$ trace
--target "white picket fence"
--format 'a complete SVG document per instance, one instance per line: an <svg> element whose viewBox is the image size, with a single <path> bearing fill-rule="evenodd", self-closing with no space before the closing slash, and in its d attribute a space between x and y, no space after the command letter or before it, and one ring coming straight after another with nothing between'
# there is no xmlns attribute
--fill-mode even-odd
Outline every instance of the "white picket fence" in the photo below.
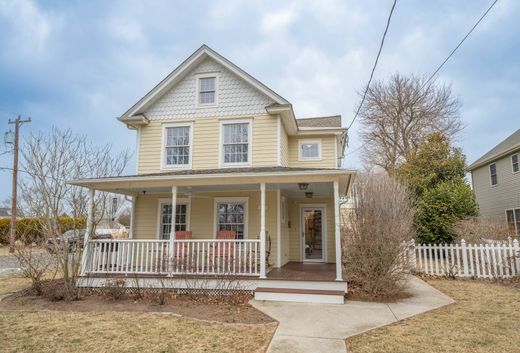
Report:
<svg viewBox="0 0 520 353"><path fill-rule="evenodd" d="M513 241L479 244L468 244L463 240L458 244L416 244L410 255L410 262L413 269L418 272L431 275L444 276L470 277L483 278L509 278L515 276L520 276L520 249L518 239Z"/></svg>
<svg viewBox="0 0 520 353"><path fill-rule="evenodd" d="M259 270L260 240L220 240L216 239L200 240L174 240L172 249L169 240L103 239L101 240L91 240L87 243L85 264L82 274L150 274L173 275L236 275L259 276Z"/></svg>

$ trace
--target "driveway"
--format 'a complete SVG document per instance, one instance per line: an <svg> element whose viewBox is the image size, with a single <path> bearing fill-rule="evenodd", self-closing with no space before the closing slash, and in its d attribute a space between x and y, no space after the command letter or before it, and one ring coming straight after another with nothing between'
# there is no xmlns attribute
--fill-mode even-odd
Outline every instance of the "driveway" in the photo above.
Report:
<svg viewBox="0 0 520 353"><path fill-rule="evenodd" d="M410 277L408 285L412 297L392 303L376 303L352 301L346 301L345 305L296 303L263 301L251 301L252 305L278 321L279 325L269 348L268 353L297 352L325 352L332 353L337 352L346 353L345 339L354 335L399 321L415 315L453 303L452 299L416 277Z"/></svg>

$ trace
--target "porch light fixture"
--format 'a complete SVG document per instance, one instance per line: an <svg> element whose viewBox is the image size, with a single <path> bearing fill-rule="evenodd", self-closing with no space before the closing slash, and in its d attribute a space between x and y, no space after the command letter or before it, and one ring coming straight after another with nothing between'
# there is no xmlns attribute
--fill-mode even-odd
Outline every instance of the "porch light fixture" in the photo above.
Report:
<svg viewBox="0 0 520 353"><path fill-rule="evenodd" d="M308 183L298 183L299 190L307 190L308 186Z"/></svg>
<svg viewBox="0 0 520 353"><path fill-rule="evenodd" d="M313 192L305 192L305 197L308 198L312 198L313 196Z"/></svg>

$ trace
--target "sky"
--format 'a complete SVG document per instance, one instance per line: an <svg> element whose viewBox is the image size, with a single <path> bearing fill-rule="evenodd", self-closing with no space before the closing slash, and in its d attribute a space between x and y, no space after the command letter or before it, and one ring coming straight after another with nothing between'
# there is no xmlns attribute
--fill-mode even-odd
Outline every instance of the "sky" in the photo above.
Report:
<svg viewBox="0 0 520 353"><path fill-rule="evenodd" d="M22 139L31 133L50 130L54 126L72 129L86 135L96 144L111 143L116 150L127 148L135 152L136 136L116 119L202 44L208 45L277 92L292 103L297 117L342 114L344 127L349 124L359 103L359 92L366 85L393 0L348 1L334 0L306 1L302 0L286 1L225 0L205 1L58 1L0 0L0 139L12 126L6 122L17 115L32 118L32 123L22 126ZM494 8L439 74L438 81L452 86L453 93L462 103L460 114L466 126L457 142L470 163L520 127L520 1L500 0ZM457 44L490 4L491 0L448 0L426 1L398 0L380 60L374 78L380 81L395 73L421 75L430 75ZM349 133L349 141L344 168L362 169L359 152L349 154L361 145L358 133L360 127L357 121ZM11 188L10 171L0 170L0 200L9 196ZM0 167L12 167L12 154L2 154L0 158ZM136 162L132 160L127 173L134 173ZM0 155L8 148L0 140Z"/></svg>

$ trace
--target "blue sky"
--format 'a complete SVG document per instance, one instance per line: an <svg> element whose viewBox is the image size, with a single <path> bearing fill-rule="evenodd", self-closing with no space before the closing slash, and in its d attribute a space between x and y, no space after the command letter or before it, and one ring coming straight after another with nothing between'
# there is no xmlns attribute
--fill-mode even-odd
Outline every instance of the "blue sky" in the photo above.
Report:
<svg viewBox="0 0 520 353"><path fill-rule="evenodd" d="M33 123L23 126L23 135L49 129L54 125L87 134L96 144L112 143L117 148L135 148L135 134L115 119L204 42L291 101L298 117L343 114L344 126L350 122L358 102L357 91L366 84L392 0L356 1L327 0L313 1L130 1L58 1L0 0L0 134L8 130L7 120L16 113L33 118ZM458 142L471 162L520 127L520 25L520 1L500 0L488 16L440 73L439 81L452 84L453 93L462 101L461 115L467 126ZM431 73L442 61L490 4L492 0L430 1L399 0L375 77L380 80L394 73L425 75ZM9 172L0 171L0 200L10 194ZM350 151L360 145L358 134L359 125L355 124L350 134ZM353 153L344 163L347 168L360 168L359 156ZM11 155L0 156L0 167L11 166ZM127 172L133 173L133 161ZM1 143L0 153L6 149Z"/></svg>

